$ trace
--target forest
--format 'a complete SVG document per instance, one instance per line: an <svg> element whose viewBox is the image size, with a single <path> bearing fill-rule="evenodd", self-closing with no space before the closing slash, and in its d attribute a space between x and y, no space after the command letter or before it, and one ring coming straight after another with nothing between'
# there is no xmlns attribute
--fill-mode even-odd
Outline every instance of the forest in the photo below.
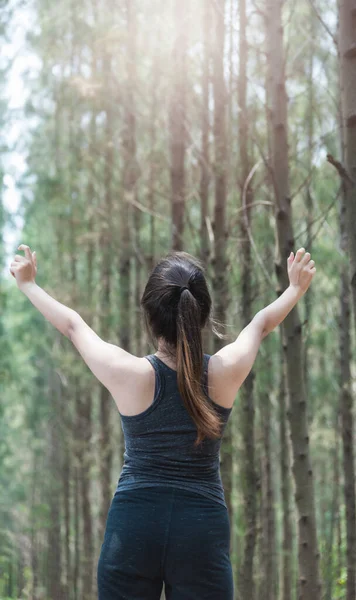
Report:
<svg viewBox="0 0 356 600"><path fill-rule="evenodd" d="M8 267L21 242L37 252L37 283L60 302L76 310L100 337L140 357L154 351L143 326L140 299L149 274L158 260L172 250L183 250L202 260L212 295L217 332L204 331L204 351L211 354L234 339L259 310L277 298L288 286L287 257L301 247L311 253L318 270L309 290L280 326L263 341L253 369L239 391L221 447L221 471L231 526L231 552L236 600L356 600L355 406L356 224L356 6L352 0L101 0L0 0L0 172L0 600L95 600L96 570L109 507L123 463L124 442L120 418L109 391L97 381L68 339L47 322L17 287ZM21 85L15 95L14 72Z"/></svg>

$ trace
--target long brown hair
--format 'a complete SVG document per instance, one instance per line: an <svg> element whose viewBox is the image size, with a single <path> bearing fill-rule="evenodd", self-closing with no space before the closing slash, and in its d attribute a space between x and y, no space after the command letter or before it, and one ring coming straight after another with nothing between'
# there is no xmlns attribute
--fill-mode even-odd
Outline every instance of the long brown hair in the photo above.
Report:
<svg viewBox="0 0 356 600"><path fill-rule="evenodd" d="M203 364L202 330L210 318L212 303L202 265L197 259L185 252L172 252L158 262L149 277L141 301L147 329L154 341L161 337L175 353L177 366L177 384L185 406L196 426L198 434L194 446L199 445L205 438L216 439L220 437L221 429L221 422L218 414L208 401L202 389Z"/></svg>

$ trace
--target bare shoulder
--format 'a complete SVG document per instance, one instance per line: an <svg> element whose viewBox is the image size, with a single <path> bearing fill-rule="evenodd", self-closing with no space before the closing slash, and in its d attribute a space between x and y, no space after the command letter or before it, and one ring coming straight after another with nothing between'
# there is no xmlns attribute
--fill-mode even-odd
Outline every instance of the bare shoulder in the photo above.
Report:
<svg viewBox="0 0 356 600"><path fill-rule="evenodd" d="M121 362L118 375L112 388L110 391L120 413L124 415L131 416L144 411L152 403L154 394L155 384L155 373L153 368L149 361L143 357L139 357L126 353L125 359Z"/></svg>
<svg viewBox="0 0 356 600"><path fill-rule="evenodd" d="M235 400L238 389L235 377L230 376L231 368L225 356L217 353L210 357L208 365L208 389L210 398L216 403L226 408L232 408Z"/></svg>
<svg viewBox="0 0 356 600"><path fill-rule="evenodd" d="M238 391L251 370L257 355L263 336L263 329L264 321L260 314L257 314L251 322L243 329L234 342L226 345L210 357L208 373L209 385L212 400L228 408L232 407Z"/></svg>

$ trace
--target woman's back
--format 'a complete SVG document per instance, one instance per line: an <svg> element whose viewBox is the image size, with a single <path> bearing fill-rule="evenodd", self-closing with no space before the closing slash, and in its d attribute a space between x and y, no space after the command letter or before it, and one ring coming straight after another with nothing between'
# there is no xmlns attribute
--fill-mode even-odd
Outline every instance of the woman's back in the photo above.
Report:
<svg viewBox="0 0 356 600"><path fill-rule="evenodd" d="M208 367L210 356L205 354L202 380L201 384L207 401L214 409L219 416L222 425L220 438L214 439L205 438L197 447L194 443L197 435L197 428L186 408L178 388L177 371L171 368L154 354L145 357L152 365L155 375L154 394L153 401L143 411L129 415L121 414L121 421L125 439L124 463L116 491L159 485L174 486L193 490L226 506L219 468L219 454L222 436L232 409L217 404L208 397ZM126 405L130 402L130 398L125 396Z"/></svg>

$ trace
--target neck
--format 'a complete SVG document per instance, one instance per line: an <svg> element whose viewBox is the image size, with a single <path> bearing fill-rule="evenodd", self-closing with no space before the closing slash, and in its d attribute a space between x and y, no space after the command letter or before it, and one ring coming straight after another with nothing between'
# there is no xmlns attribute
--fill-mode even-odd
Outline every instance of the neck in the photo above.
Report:
<svg viewBox="0 0 356 600"><path fill-rule="evenodd" d="M161 359L168 364L169 367L176 368L176 348L167 344L167 343L160 339L158 342L158 348L155 354Z"/></svg>

